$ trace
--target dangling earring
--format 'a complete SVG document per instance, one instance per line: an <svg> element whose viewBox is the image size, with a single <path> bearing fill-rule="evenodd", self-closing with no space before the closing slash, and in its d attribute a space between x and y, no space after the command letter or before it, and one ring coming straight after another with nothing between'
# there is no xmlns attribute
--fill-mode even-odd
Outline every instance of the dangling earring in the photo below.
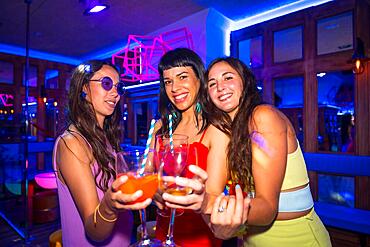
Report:
<svg viewBox="0 0 370 247"><path fill-rule="evenodd" d="M167 108L170 113L168 114L171 114L173 118L173 119L177 118L177 114L175 110L174 109L174 108L170 102L167 106Z"/></svg>
<svg viewBox="0 0 370 247"><path fill-rule="evenodd" d="M195 110L197 114L201 113L202 109L201 104L198 102L197 101L195 108Z"/></svg>
<svg viewBox="0 0 370 247"><path fill-rule="evenodd" d="M84 99L85 99L87 95L83 90L80 95L81 98Z"/></svg>

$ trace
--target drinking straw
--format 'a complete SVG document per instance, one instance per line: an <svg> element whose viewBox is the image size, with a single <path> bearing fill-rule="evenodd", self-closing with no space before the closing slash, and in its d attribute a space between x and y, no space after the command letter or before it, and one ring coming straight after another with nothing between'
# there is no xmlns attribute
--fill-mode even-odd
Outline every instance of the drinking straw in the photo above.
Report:
<svg viewBox="0 0 370 247"><path fill-rule="evenodd" d="M156 122L155 119L152 119L150 125L150 127L146 144L145 150L143 155L143 159L142 160L140 173L144 172L144 168L147 160L150 147L150 145L152 138L154 130L155 122Z"/></svg>
<svg viewBox="0 0 370 247"><path fill-rule="evenodd" d="M172 114L170 114L169 117L169 130L170 146L171 151L172 153L174 149L173 138L173 133L172 124L173 126L172 119Z"/></svg>

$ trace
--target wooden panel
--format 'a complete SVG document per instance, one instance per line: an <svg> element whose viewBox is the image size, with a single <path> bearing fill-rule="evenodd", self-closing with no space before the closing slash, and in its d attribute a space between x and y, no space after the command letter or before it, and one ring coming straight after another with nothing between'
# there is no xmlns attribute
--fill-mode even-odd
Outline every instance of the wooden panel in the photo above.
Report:
<svg viewBox="0 0 370 247"><path fill-rule="evenodd" d="M263 37L265 38L263 38L264 62L264 68L269 68L273 63L273 44L272 46L273 40L273 33L271 30L267 29L264 32Z"/></svg>
<svg viewBox="0 0 370 247"><path fill-rule="evenodd" d="M318 200L318 176L317 172L312 171L308 171L308 174L310 183L310 187L311 193L313 197L313 200L316 201Z"/></svg>
<svg viewBox="0 0 370 247"><path fill-rule="evenodd" d="M361 121L356 121L356 154L361 155L370 155L370 145L369 147L370 129L369 127L370 123L370 91L370 78L369 74L370 70L369 62L368 62L364 72L361 74L356 76L356 82L357 88L355 95L356 115L356 119L361 119ZM356 3L356 13L355 17L356 35L361 38L364 43L365 49L365 53L367 51L367 56L370 56L370 32L369 28L370 22L370 3L368 3L364 0L358 0Z"/></svg>
<svg viewBox="0 0 370 247"><path fill-rule="evenodd" d="M349 60L352 56L353 51L342 51L344 52L340 52L333 54L329 54L318 56L315 57L314 69L318 72L324 72L344 70L352 70L352 64L348 63Z"/></svg>
<svg viewBox="0 0 370 247"><path fill-rule="evenodd" d="M279 64L275 64L270 66L266 68L265 69L266 74L268 73L272 78L287 77L295 76L304 74L304 62L299 60L297 60L293 61L285 62L284 65Z"/></svg>
<svg viewBox="0 0 370 247"><path fill-rule="evenodd" d="M368 114L366 119L364 119L365 123L364 125L366 126L367 124L367 137L365 136L367 142L365 146L366 148L367 146L367 152L366 150L367 155L370 155L370 147L369 143L370 137L370 114L368 111L367 114ZM367 63L366 72L367 78L366 80L368 84L367 90L369 90L370 86L370 62ZM370 92L368 92L367 99L369 105L370 99ZM359 141L359 144L357 145L362 145L363 141Z"/></svg>
<svg viewBox="0 0 370 247"><path fill-rule="evenodd" d="M38 104L37 105L37 124L40 128L45 129L45 127L46 121L45 123L46 115L46 106L41 97L41 93L43 86L44 88L45 74L45 67L41 65L42 66L39 66L37 71L38 71L37 79L38 83L37 88L37 96L38 94L37 100ZM37 141L44 141L44 137L45 133L42 133L39 129L37 132ZM42 170L44 168L42 167L38 167L38 169Z"/></svg>
<svg viewBox="0 0 370 247"><path fill-rule="evenodd" d="M370 177L362 176L356 176L355 179L355 199L356 197L355 203L355 207L358 208L369 210L370 210Z"/></svg>
<svg viewBox="0 0 370 247"><path fill-rule="evenodd" d="M304 132L304 152L316 152L318 145L317 141L318 127L317 121L318 117L318 113L317 96L318 87L317 83L316 72L314 69L315 45L316 43L315 35L310 35L315 32L316 25L312 20L311 15L306 15L305 24L306 22L304 33L304 55L305 53L304 68L304 110L303 114Z"/></svg>
<svg viewBox="0 0 370 247"><path fill-rule="evenodd" d="M333 247L356 247L360 246L361 237L360 234L342 230L336 228L328 227L327 228L327 229L329 233Z"/></svg>
<svg viewBox="0 0 370 247"><path fill-rule="evenodd" d="M369 155L369 116L369 109L370 111L369 104L370 102L369 97L369 91L370 89L368 77L368 71L363 73L355 76L355 82L356 86L355 95L355 111L356 115L355 117L356 139L356 146L355 150L357 155Z"/></svg>
<svg viewBox="0 0 370 247"><path fill-rule="evenodd" d="M275 19L273 19L269 21L265 24L264 28L275 31L301 25L304 25L305 16L307 11L305 10L301 10L301 11L290 13L292 14L285 15ZM265 23L261 23L262 25Z"/></svg>
<svg viewBox="0 0 370 247"><path fill-rule="evenodd" d="M131 139L131 144L136 144L137 129L136 128L136 115L133 108L133 104L127 97L126 99L128 116L127 117L127 131L128 135L127 137Z"/></svg>
<svg viewBox="0 0 370 247"><path fill-rule="evenodd" d="M317 8L312 8L308 10L314 19L318 19L330 17L341 13L353 10L356 1L354 0L336 0L338 1L333 1L320 6ZM319 11L316 10L320 9L319 10Z"/></svg>

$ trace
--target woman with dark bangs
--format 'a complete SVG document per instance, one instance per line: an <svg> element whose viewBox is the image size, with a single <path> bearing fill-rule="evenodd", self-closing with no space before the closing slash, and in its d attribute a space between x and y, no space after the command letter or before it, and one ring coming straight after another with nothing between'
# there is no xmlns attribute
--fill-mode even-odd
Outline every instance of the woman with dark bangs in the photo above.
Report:
<svg viewBox="0 0 370 247"><path fill-rule="evenodd" d="M174 208L185 208L184 213L176 217L174 229L174 242L183 247L196 247L203 246L216 247L221 245L221 240L215 238L199 212L201 208L206 211L208 205L213 205L212 201L204 197L206 193L212 195L218 195L222 192L226 182L227 173L226 166L226 147L229 140L227 136L207 121L208 116L200 103L200 99L205 96L199 90L204 81L204 66L200 57L190 49L184 48L177 48L166 53L160 60L159 66L160 82L159 110L161 115L161 119L156 126L155 130L156 134L169 134L169 114L173 119L173 126L174 134L181 134L189 136L189 153L188 157L189 171L186 175L187 179L180 179L175 182L181 182L188 187L192 187L192 194L184 196L176 196L164 193L159 201L163 198L167 207ZM164 241L168 230L169 217L157 215L156 237ZM158 207L163 208L163 204L157 202Z"/></svg>

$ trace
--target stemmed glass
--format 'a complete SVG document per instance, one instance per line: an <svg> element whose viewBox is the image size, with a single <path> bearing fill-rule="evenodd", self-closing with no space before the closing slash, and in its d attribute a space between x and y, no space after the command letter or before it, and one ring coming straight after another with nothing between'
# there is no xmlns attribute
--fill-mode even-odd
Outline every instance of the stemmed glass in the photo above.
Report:
<svg viewBox="0 0 370 247"><path fill-rule="evenodd" d="M135 201L130 203L131 204L144 201L148 198L152 198L157 190L158 186L158 175L156 172L156 155L154 155L154 150L149 150L148 154L144 156L144 151L140 150L135 150L131 151L124 151L117 154L117 164L122 168L116 169L120 172L117 177L124 175L128 176L128 180L119 188L124 194L131 194L139 190L143 190L143 195ZM142 234L140 241L131 245L140 247L153 246L153 247L162 246L161 240L155 239L150 239L147 231L146 222L146 209L140 209L139 211L140 215Z"/></svg>
<svg viewBox="0 0 370 247"><path fill-rule="evenodd" d="M167 193L178 196L182 196L187 194L189 192L189 188L178 186L175 182L176 177L184 176L186 172L187 161L188 151L188 136L178 134L174 134L171 139L169 135L161 135L157 136L157 141L158 155L160 160L159 173L159 183L160 189ZM176 246L173 237L174 225L174 221L176 214L176 209L171 208L170 220L169 224L168 233L165 242L163 242L163 246L171 247Z"/></svg>

